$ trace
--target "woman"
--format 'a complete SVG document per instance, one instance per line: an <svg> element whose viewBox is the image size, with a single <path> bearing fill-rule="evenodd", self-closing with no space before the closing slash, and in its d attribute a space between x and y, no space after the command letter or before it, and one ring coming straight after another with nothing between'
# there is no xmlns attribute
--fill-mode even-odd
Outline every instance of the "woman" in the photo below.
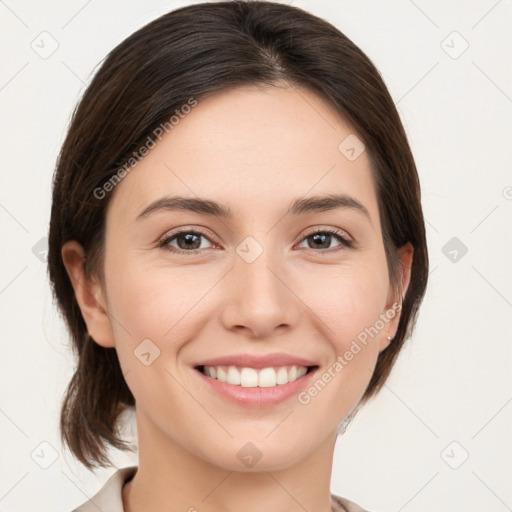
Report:
<svg viewBox="0 0 512 512"><path fill-rule="evenodd" d="M108 447L128 449L119 433L121 413L135 407L138 436L139 464L114 473L97 495L76 510L155 511L281 510L362 511L355 503L329 492L335 438L362 405L382 387L405 340L410 336L427 284L428 260L419 184L414 162L397 110L376 68L358 47L329 23L298 8L270 2L232 1L198 4L170 12L137 31L109 54L85 93L74 114L55 172L49 239L49 273L56 299L69 327L79 361L61 408L62 439L85 467L109 466Z"/></svg>

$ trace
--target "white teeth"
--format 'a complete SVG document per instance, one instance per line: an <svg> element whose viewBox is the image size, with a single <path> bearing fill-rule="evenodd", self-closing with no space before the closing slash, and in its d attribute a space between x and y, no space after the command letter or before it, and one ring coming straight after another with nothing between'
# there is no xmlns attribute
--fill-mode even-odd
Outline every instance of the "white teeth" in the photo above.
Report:
<svg viewBox="0 0 512 512"><path fill-rule="evenodd" d="M233 385L240 385L241 383L241 376L240 372L236 367L232 366L231 365L228 369L226 382Z"/></svg>
<svg viewBox="0 0 512 512"><path fill-rule="evenodd" d="M255 369L249 368L243 368L240 375L240 383L242 387L258 387L258 374Z"/></svg>
<svg viewBox="0 0 512 512"><path fill-rule="evenodd" d="M276 378L276 383L280 385L285 384L289 382L288 377L288 372L286 368L287 367L282 367L277 371Z"/></svg>
<svg viewBox="0 0 512 512"><path fill-rule="evenodd" d="M272 368L266 368L259 371L258 381L259 387L272 387L276 386L276 371Z"/></svg>
<svg viewBox="0 0 512 512"><path fill-rule="evenodd" d="M210 374L211 377L215 378L221 382L226 382L227 378L226 372L225 372L223 368L219 367L215 369L215 366L214 369L214 373L216 370L216 377L215 377Z"/></svg>
<svg viewBox="0 0 512 512"><path fill-rule="evenodd" d="M204 366L203 373L208 376L223 382L244 387L273 387L295 381L303 376L307 373L307 368L299 366L279 367L277 369L272 367L264 368L259 370L248 367L239 368L234 366Z"/></svg>

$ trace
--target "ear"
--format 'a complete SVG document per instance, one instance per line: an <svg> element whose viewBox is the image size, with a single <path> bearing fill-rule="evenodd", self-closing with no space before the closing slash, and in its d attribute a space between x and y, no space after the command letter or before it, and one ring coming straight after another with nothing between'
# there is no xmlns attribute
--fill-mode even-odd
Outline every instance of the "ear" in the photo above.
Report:
<svg viewBox="0 0 512 512"><path fill-rule="evenodd" d="M397 252L401 272L400 289L398 294L391 286L388 298L386 308L383 314L387 320L386 326L379 341L379 351L384 350L392 341L397 331L402 308L402 300L405 295L409 285L410 281L414 249L411 243L407 241ZM386 337L391 336L391 341Z"/></svg>
<svg viewBox="0 0 512 512"><path fill-rule="evenodd" d="M105 297L100 283L96 280L88 279L85 274L84 268L85 254L82 246L77 241L68 241L62 246L61 253L63 262L73 287L76 299L87 327L88 333L96 343L104 347L114 347L115 345L110 319L108 315Z"/></svg>

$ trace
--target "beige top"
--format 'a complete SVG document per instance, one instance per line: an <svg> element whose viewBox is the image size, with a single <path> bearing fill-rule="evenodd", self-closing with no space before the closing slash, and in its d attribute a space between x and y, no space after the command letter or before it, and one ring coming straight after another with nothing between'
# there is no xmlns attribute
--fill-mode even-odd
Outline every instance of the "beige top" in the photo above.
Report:
<svg viewBox="0 0 512 512"><path fill-rule="evenodd" d="M114 473L107 481L100 491L85 503L71 512L98 512L98 510L105 512L124 512L122 501L122 489L124 484L133 478L137 470L137 466L129 466L121 469ZM338 496L331 494L333 505L332 512L368 512L352 502Z"/></svg>

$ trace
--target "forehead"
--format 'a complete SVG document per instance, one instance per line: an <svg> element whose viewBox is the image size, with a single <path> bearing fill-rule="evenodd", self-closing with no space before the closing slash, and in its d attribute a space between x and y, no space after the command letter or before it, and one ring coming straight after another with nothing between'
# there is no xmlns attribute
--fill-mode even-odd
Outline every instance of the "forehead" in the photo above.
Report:
<svg viewBox="0 0 512 512"><path fill-rule="evenodd" d="M234 213L245 214L245 208L261 207L271 214L274 207L274 214L289 204L290 199L310 195L333 193L344 193L355 197L366 206L372 218L378 216L375 193L368 156L364 150L355 160L352 153L346 154L346 140L359 152L363 146L354 131L341 117L331 105L317 95L305 89L268 87L264 88L246 87L222 91L202 100L176 123L171 130L153 145L149 152L116 187L109 208L109 215L132 221L148 203L166 194L210 198L229 206Z"/></svg>

